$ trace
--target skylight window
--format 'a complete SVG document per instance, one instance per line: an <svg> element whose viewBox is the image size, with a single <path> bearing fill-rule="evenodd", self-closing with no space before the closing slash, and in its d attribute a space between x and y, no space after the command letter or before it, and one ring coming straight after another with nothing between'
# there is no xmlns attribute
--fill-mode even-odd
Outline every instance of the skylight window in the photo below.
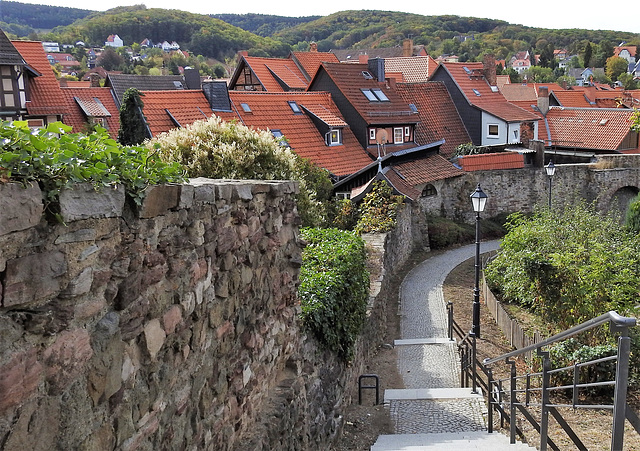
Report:
<svg viewBox="0 0 640 451"><path fill-rule="evenodd" d="M418 113L418 110L415 104L411 103L409 105L410 110L414 113Z"/></svg>
<svg viewBox="0 0 640 451"><path fill-rule="evenodd" d="M362 71L362 74L365 79L370 80L368 79L373 79L373 76L367 71Z"/></svg>
<svg viewBox="0 0 640 451"><path fill-rule="evenodd" d="M363 89L361 90L370 102L379 102L377 101L387 102L390 100L389 99L386 95L381 89L377 88L372 88L374 89Z"/></svg>
<svg viewBox="0 0 640 451"><path fill-rule="evenodd" d="M370 102L375 102L379 101L379 100L375 94L369 89L363 89L362 92Z"/></svg>
<svg viewBox="0 0 640 451"><path fill-rule="evenodd" d="M479 97L480 95L481 97L481 94L477 89L473 89L474 94Z"/></svg>
<svg viewBox="0 0 640 451"><path fill-rule="evenodd" d="M464 71L469 75L473 74L472 73L472 72L467 66L463 66Z"/></svg>
<svg viewBox="0 0 640 451"><path fill-rule="evenodd" d="M242 107L243 111L248 113L252 111L250 107L247 103L241 103L240 106Z"/></svg>
<svg viewBox="0 0 640 451"><path fill-rule="evenodd" d="M302 114L302 112L300 108L296 102L294 101L288 101L288 103L295 115L296 114Z"/></svg>

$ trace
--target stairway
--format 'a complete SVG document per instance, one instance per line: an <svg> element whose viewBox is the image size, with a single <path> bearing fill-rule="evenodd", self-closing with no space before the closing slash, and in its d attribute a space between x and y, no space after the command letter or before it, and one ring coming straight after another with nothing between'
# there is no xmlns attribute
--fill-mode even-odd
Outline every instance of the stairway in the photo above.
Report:
<svg viewBox="0 0 640 451"><path fill-rule="evenodd" d="M470 245L427 259L407 275L400 289L401 339L394 342L398 357L398 368L406 388L385 390L384 401L389 410L394 427L394 435L380 435L370 451L464 450L501 450L536 449L520 443L510 444L507 436L498 433L488 434L486 420L487 409L482 393L472 393L471 388L460 388L460 370L456 341L447 338L447 317L442 288L446 275L459 264L474 255L475 245ZM495 248L498 242L491 242L488 247Z"/></svg>

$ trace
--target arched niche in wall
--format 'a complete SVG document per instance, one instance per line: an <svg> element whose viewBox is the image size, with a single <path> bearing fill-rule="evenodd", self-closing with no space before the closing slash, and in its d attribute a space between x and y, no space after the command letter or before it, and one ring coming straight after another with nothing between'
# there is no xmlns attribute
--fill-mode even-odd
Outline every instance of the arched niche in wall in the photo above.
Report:
<svg viewBox="0 0 640 451"><path fill-rule="evenodd" d="M626 186L617 190L611 197L610 201L606 207L605 207L608 212L615 212L619 213L622 221L624 221L626 213L630 204L634 198L638 195L639 191L638 187L632 186Z"/></svg>
<svg viewBox="0 0 640 451"><path fill-rule="evenodd" d="M435 196L437 195L437 191L434 185L430 184L427 184L422 191L421 196L422 197L430 197Z"/></svg>

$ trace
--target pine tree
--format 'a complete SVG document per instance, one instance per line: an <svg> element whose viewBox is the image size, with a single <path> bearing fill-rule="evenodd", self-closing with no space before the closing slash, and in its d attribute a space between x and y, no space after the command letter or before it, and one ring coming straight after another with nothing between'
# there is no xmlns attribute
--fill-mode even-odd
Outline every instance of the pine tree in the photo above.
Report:
<svg viewBox="0 0 640 451"><path fill-rule="evenodd" d="M120 128L118 134L118 140L121 145L139 145L146 139L150 137L142 111L143 105L141 98L141 94L136 88L130 88L125 91L119 113L120 121Z"/></svg>
<svg viewBox="0 0 640 451"><path fill-rule="evenodd" d="M584 66L585 68L589 67L589 64L591 60L593 50L590 42L589 41L586 45L583 59L584 61Z"/></svg>

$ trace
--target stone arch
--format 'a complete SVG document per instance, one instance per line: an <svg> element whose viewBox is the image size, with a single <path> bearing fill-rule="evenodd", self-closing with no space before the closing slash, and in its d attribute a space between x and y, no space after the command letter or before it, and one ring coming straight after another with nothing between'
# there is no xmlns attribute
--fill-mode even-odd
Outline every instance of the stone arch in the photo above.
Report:
<svg viewBox="0 0 640 451"><path fill-rule="evenodd" d="M422 191L421 196L424 197L430 197L435 196L438 194L437 190L433 184L427 183L429 184L426 184Z"/></svg>
<svg viewBox="0 0 640 451"><path fill-rule="evenodd" d="M624 186L615 191L611 196L609 204L604 207L607 212L618 212L623 220L627 210L629 206L633 199L637 196L640 191L638 187L632 186Z"/></svg>

